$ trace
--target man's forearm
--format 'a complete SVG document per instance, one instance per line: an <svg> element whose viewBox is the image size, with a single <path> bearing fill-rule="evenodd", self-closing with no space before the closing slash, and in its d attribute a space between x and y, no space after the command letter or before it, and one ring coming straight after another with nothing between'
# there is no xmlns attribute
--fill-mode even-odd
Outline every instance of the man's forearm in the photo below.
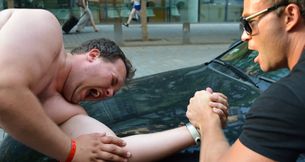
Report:
<svg viewBox="0 0 305 162"><path fill-rule="evenodd" d="M42 108L37 98L33 95L31 91L26 88L1 88L0 93L1 103L0 114L0 118L3 128L12 136L19 141L32 148L49 156L62 160L66 157L69 151L70 143L70 138L66 135L47 117Z"/></svg>
<svg viewBox="0 0 305 162"><path fill-rule="evenodd" d="M195 144L195 142L191 135L185 126L161 132L124 137L123 140L127 143L124 149L128 150L132 155L128 162L144 162L155 161L170 155L187 147ZM101 133L105 133L109 136L115 136L114 132L108 127L102 123L88 116L82 115L76 115L60 126L66 132L73 137L77 137L83 134L93 133L97 132Z"/></svg>
<svg viewBox="0 0 305 162"><path fill-rule="evenodd" d="M125 137L124 139L127 143L127 148L132 154L132 158L129 160L133 162L154 161L170 155L183 149L195 144L194 140L185 126L180 127L174 129L161 132L150 134L137 135L133 136Z"/></svg>
<svg viewBox="0 0 305 162"><path fill-rule="evenodd" d="M200 162L221 162L221 159L223 155L227 152L229 148L229 144L226 139L224 135L223 131L220 125L213 125L215 126L206 127L205 129L201 129L200 131L202 144L201 145L200 158Z"/></svg>

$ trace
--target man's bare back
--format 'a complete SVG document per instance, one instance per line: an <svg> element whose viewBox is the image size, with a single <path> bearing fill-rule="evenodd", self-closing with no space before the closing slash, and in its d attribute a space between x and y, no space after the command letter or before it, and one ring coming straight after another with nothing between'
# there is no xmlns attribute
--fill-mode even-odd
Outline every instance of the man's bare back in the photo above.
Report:
<svg viewBox="0 0 305 162"><path fill-rule="evenodd" d="M43 10L33 10L30 12L23 12L26 10L6 10L1 12L0 19L1 44L3 44L0 55L1 55L0 66L6 67L10 66L14 67L14 70L25 71L25 73L18 73L12 75L21 76L27 76L25 81L30 84L29 85L30 90L34 92L35 95L44 96L45 90L49 89L60 66L63 66L65 57L64 52L62 38L59 30L57 29L59 25L54 18L50 15L48 20L45 16L40 16L49 13ZM14 58L14 64L9 64L2 60L8 60ZM33 23L27 21L23 21L21 20L27 17L32 20ZM25 70L34 71L30 73ZM12 38L11 34L16 36Z"/></svg>
<svg viewBox="0 0 305 162"><path fill-rule="evenodd" d="M65 61L66 55L64 52L62 36L58 21L54 17L54 16L43 10L32 10L30 14L28 11L24 13L25 10L7 10L0 14L5 15L1 19L0 23L1 24L0 31L9 29L17 31L11 28L15 27L21 29L14 33L19 37L11 38L9 43L6 38L6 46L11 45L11 49L15 49L22 50L23 52L16 51L16 55L1 53L0 65L8 66L6 62L1 62L5 57L16 57L14 64L11 65L23 69L30 69L27 71L34 71L30 77L28 73L15 73L15 75L28 75L25 77L29 77L28 83L32 92L37 96L49 116L58 124L62 123L70 117L76 114L85 114L85 111L79 105L71 105L64 99L60 93L62 89L64 81L62 81L64 75L69 72L69 68L64 66L68 66ZM33 23L27 21L21 22L17 19L22 19L26 17L33 19L38 19L33 21ZM46 18L43 14L49 15L47 20ZM64 108L68 109L67 111L63 111ZM61 71L63 68L68 70ZM24 32L28 32L30 34L25 34ZM41 22L38 24L34 22ZM27 53L25 51L32 51ZM55 109L60 108L59 111ZM31 37L32 39L26 38Z"/></svg>

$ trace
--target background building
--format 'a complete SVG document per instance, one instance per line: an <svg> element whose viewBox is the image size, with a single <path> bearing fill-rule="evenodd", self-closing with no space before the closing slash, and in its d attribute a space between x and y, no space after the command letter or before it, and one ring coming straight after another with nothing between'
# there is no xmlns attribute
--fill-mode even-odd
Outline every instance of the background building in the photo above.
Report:
<svg viewBox="0 0 305 162"><path fill-rule="evenodd" d="M238 22L242 11L243 0L146 0L147 4L147 9L146 11L148 23L187 23L220 22ZM71 14L75 15L79 15L79 8L75 4L75 0L0 0L0 10L10 7L21 8L43 8L49 10L54 13L61 22L65 21ZM130 10L132 6L129 0L89 0L89 4L94 16L95 21L98 23L113 23L117 19L127 19Z"/></svg>

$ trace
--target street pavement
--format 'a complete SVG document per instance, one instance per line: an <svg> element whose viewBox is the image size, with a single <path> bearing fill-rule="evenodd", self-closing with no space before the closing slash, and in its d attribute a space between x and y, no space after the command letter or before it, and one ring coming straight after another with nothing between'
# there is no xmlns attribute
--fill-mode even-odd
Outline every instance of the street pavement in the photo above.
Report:
<svg viewBox="0 0 305 162"><path fill-rule="evenodd" d="M123 51L130 60L137 70L135 76L136 78L161 72L196 65L201 64L212 59L228 48L230 44L239 39L240 35L239 23L204 23L202 24L191 24L189 33L190 39L189 44L183 44L183 35L182 24L149 24L148 29L149 41L141 41L142 37L141 28L140 24L131 24L129 28L122 27L122 39L123 41L121 47ZM99 32L93 32L92 27L86 27L82 33L75 33L73 28L71 34L64 34L63 37L66 51L69 52L71 49L76 47L83 42L92 39L100 38L104 37L112 40L116 40L116 34L114 31L114 25L103 25L97 25ZM0 144L4 136L4 132L0 128Z"/></svg>

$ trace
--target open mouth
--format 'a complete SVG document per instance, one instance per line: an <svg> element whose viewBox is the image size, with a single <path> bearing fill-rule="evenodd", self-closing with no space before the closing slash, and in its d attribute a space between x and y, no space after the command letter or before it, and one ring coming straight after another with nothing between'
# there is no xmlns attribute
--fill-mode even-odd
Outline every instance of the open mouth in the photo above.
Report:
<svg viewBox="0 0 305 162"><path fill-rule="evenodd" d="M90 89L84 90L83 94L81 96L81 100L83 101L87 100L85 101L92 100L100 100L106 98L102 90L100 89L92 88Z"/></svg>

